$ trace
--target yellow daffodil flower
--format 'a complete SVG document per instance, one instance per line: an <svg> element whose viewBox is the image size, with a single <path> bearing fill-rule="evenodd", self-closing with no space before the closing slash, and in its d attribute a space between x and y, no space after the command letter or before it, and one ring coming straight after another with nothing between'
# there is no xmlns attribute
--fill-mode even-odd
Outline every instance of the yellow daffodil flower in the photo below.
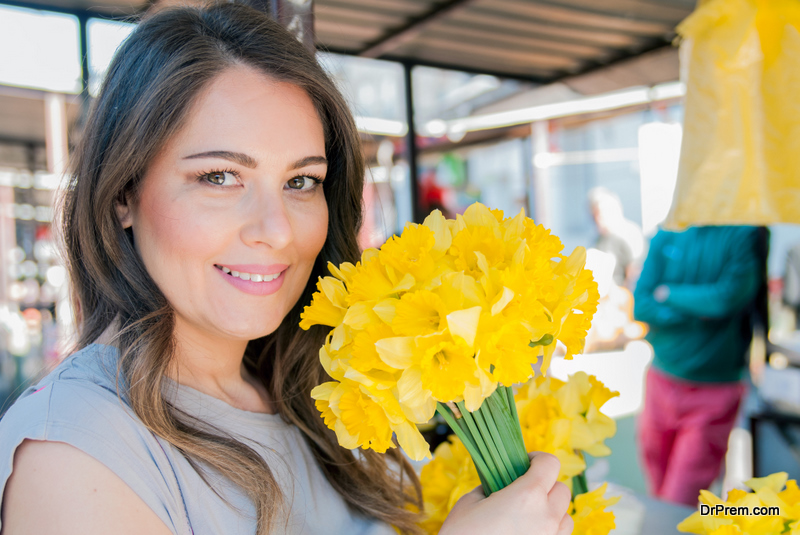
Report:
<svg viewBox="0 0 800 535"><path fill-rule="evenodd" d="M512 218L476 202L454 220L447 220L438 210L431 213L422 224L408 223L400 236L391 237L380 249L366 249L357 263L328 264L331 276L321 278L311 302L301 314L301 327L307 329L314 325L333 327L320 351L320 362L333 381L313 391L324 420L346 447L372 447L381 452L392 445L392 437L413 449L415 458L427 452L414 425L431 419L438 403L460 402L467 411L476 412L501 384L505 387L530 380L539 361L544 374L558 341L567 347L567 358L583 350L584 339L597 305L597 289L590 272L584 269L585 251L580 247L565 257L560 240L525 216L523 209ZM553 421L552 432L547 446L573 471L583 470L582 456L576 453L576 445L588 452L604 454L602 440L614 432L613 423L598 411L602 403L596 400L594 409L588 403L578 415L568 412Z"/></svg>
<svg viewBox="0 0 800 535"><path fill-rule="evenodd" d="M606 535L615 528L615 517L612 511L605 511L606 508L618 502L620 497L605 498L604 495L607 489L607 482L593 491L576 496L570 507L570 514L574 521L573 535Z"/></svg>

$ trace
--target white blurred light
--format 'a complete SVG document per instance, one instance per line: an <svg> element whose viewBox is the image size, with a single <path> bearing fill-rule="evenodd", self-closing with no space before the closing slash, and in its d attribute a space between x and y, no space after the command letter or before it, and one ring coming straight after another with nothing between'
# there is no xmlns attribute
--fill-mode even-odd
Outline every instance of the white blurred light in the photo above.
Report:
<svg viewBox="0 0 800 535"><path fill-rule="evenodd" d="M24 261L26 254L23 248L19 246L16 246L8 252L9 256L9 260L14 263L20 263Z"/></svg>
<svg viewBox="0 0 800 535"><path fill-rule="evenodd" d="M656 122L642 125L639 129L638 135L639 143L639 160L641 188L642 229L645 236L653 233L658 225L666 219L670 209L676 184L682 136L682 128L680 124L671 124Z"/></svg>
<svg viewBox="0 0 800 535"><path fill-rule="evenodd" d="M66 269L61 266L52 266L47 269L45 277L48 283L57 288L64 284L66 280Z"/></svg>
<svg viewBox="0 0 800 535"><path fill-rule="evenodd" d="M360 132L376 135L397 136L405 136L408 130L405 122L373 117L356 116L355 120L357 128Z"/></svg>
<svg viewBox="0 0 800 535"><path fill-rule="evenodd" d="M647 88L637 88L563 102L536 106L522 109L475 116L450 121L448 125L451 129L457 125L462 131L469 131L496 128L575 115L605 111L648 103L669 98L676 98L685 94L685 86L679 81Z"/></svg>
<svg viewBox="0 0 800 535"><path fill-rule="evenodd" d="M23 276L27 278L31 278L35 277L38 273L38 267L36 263L31 260L27 260L22 263L20 267L20 271Z"/></svg>
<svg viewBox="0 0 800 535"><path fill-rule="evenodd" d="M376 167L371 167L369 170L369 175L372 183L379 183L388 182L389 178L389 174L387 172L387 167L378 166Z"/></svg>
<svg viewBox="0 0 800 535"><path fill-rule="evenodd" d="M450 142L456 143L460 142L465 136L467 131L462 125L457 124L449 126L446 136Z"/></svg>
<svg viewBox="0 0 800 535"><path fill-rule="evenodd" d="M438 119L434 119L429 121L424 125L422 134L432 137L440 137L446 134L447 130L447 124L444 120Z"/></svg>

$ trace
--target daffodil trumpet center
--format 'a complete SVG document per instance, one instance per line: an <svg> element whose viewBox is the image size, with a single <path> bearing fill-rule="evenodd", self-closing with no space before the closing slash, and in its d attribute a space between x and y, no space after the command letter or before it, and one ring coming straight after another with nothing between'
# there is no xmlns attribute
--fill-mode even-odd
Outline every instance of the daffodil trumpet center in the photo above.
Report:
<svg viewBox="0 0 800 535"><path fill-rule="evenodd" d="M462 442L472 458L482 483L486 496L507 486L526 472L530 465L523 438L511 387L498 386L494 393L483 401L478 410L471 412L466 409L464 402L448 403L438 403L437 410Z"/></svg>

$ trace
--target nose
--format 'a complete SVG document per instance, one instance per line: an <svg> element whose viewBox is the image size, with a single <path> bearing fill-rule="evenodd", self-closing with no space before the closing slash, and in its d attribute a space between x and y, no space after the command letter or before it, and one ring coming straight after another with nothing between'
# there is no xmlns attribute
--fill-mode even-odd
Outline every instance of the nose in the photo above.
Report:
<svg viewBox="0 0 800 535"><path fill-rule="evenodd" d="M241 236L243 241L250 246L257 247L265 245L271 249L279 250L284 248L290 244L294 238L293 222L288 209L279 193L271 192L265 188L260 191L255 191L241 214L243 223L241 229Z"/></svg>

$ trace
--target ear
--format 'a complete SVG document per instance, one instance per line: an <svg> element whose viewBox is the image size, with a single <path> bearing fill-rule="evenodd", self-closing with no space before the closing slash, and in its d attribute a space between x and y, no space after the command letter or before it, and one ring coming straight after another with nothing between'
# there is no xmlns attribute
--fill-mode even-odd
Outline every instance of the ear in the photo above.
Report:
<svg viewBox="0 0 800 535"><path fill-rule="evenodd" d="M132 218L131 209L129 204L126 198L123 193L119 198L115 205L116 214L124 230L132 226Z"/></svg>

